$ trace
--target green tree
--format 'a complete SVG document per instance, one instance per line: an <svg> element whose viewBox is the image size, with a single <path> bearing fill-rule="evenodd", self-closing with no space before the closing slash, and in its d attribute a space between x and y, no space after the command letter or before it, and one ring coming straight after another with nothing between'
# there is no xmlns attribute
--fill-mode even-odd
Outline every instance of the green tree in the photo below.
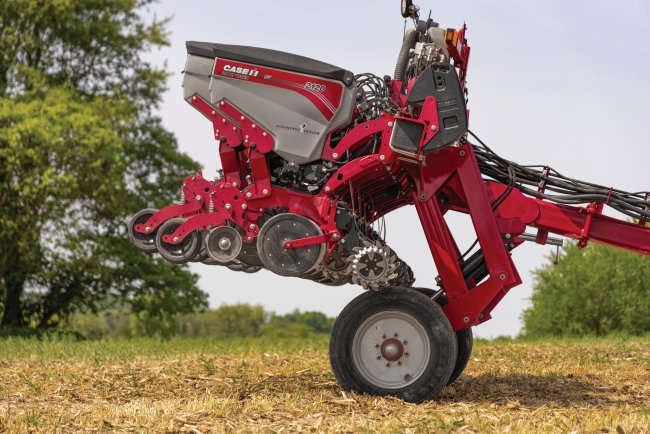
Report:
<svg viewBox="0 0 650 434"><path fill-rule="evenodd" d="M261 305L237 304L235 305L223 305L213 311L212 317L213 323L213 336L221 338L225 338L234 336L245 337L259 336L261 327L266 321L266 314Z"/></svg>
<svg viewBox="0 0 650 434"><path fill-rule="evenodd" d="M524 312L524 336L576 336L593 335L600 336L612 333L621 333L639 335L650 331L650 257L597 244L592 244L584 249L579 249L574 244L564 248L558 264L554 265L550 262L534 272L534 284L531 307Z"/></svg>
<svg viewBox="0 0 650 434"><path fill-rule="evenodd" d="M169 265L159 258L137 252L127 241L125 223L127 216L146 206L162 206L171 201L171 192L177 191L183 177L198 165L178 150L174 136L164 129L156 113L168 73L143 59L143 52L167 44L163 21L145 19L151 0L11 0L0 4L0 325L52 327L75 310L95 310L106 296L131 302L135 313L143 310L163 318L206 305L207 297L196 287L196 277L184 268Z"/></svg>

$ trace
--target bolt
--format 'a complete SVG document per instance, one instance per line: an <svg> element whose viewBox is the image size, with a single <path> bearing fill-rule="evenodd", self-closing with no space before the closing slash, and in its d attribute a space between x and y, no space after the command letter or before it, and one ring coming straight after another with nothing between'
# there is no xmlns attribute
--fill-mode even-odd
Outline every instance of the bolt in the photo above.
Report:
<svg viewBox="0 0 650 434"><path fill-rule="evenodd" d="M329 192L331 191L331 187L330 186L326 186L325 188L325 192Z"/></svg>
<svg viewBox="0 0 650 434"><path fill-rule="evenodd" d="M226 119L224 119L226 118L222 119L222 123L226 124L224 123L226 123Z"/></svg>
<svg viewBox="0 0 650 434"><path fill-rule="evenodd" d="M210 113L214 116L216 113L217 112L213 111Z"/></svg>
<svg viewBox="0 0 650 434"><path fill-rule="evenodd" d="M259 209L260 214L261 213L265 210L261 207Z"/></svg>
<svg viewBox="0 0 650 434"><path fill-rule="evenodd" d="M265 133L264 131L262 135L264 136L262 137L264 137L268 136L267 135L266 131Z"/></svg>
<svg viewBox="0 0 650 434"><path fill-rule="evenodd" d="M407 381L409 381L411 379L411 375L407 374L404 376L404 380Z"/></svg>
<svg viewBox="0 0 650 434"><path fill-rule="evenodd" d="M243 120L246 118L243 116L241 116L240 119Z"/></svg>
<svg viewBox="0 0 650 434"><path fill-rule="evenodd" d="M469 317L464 317L463 320L466 324L467 323L470 321Z"/></svg>
<svg viewBox="0 0 650 434"><path fill-rule="evenodd" d="M483 314L482 313L478 315L478 318L481 319L483 318Z"/></svg>
<svg viewBox="0 0 650 434"><path fill-rule="evenodd" d="M251 197L252 199L252 194L251 192L247 192L246 195L246 197L250 199Z"/></svg>
<svg viewBox="0 0 650 434"><path fill-rule="evenodd" d="M342 244L345 244L346 243L346 239L344 238L342 238L341 241Z"/></svg>
<svg viewBox="0 0 650 434"><path fill-rule="evenodd" d="M405 357L408 357L409 355L408 351L407 353L406 351L404 354Z"/></svg>
<svg viewBox="0 0 650 434"><path fill-rule="evenodd" d="M499 277L499 279L503 281L504 280L506 279L506 275L505 274L501 274Z"/></svg>
<svg viewBox="0 0 650 434"><path fill-rule="evenodd" d="M340 236L338 235L340 234L336 234L336 233L332 235L332 239L334 240L338 240Z"/></svg>
<svg viewBox="0 0 650 434"><path fill-rule="evenodd" d="M248 208L247 204L245 203L241 205L241 208L245 210Z"/></svg>
<svg viewBox="0 0 650 434"><path fill-rule="evenodd" d="M387 336L384 334L382 337L382 339L386 339Z"/></svg>
<svg viewBox="0 0 650 434"><path fill-rule="evenodd" d="M253 123L251 127L254 129L256 128L256 125L254 124Z"/></svg>
<svg viewBox="0 0 650 434"><path fill-rule="evenodd" d="M430 127L432 131L436 131L437 127L435 125L431 125L431 127Z"/></svg>
<svg viewBox="0 0 650 434"><path fill-rule="evenodd" d="M386 367L390 367L390 363L386 363Z"/></svg>
<svg viewBox="0 0 650 434"><path fill-rule="evenodd" d="M394 126L393 125L393 122L388 122L387 126L390 127Z"/></svg>
<svg viewBox="0 0 650 434"><path fill-rule="evenodd" d="M250 230L254 230L256 227L256 225L254 224L250 224L249 228Z"/></svg>
<svg viewBox="0 0 650 434"><path fill-rule="evenodd" d="M464 150L461 150L459 153L460 156L463 157L464 157L466 153L465 152Z"/></svg>
<svg viewBox="0 0 650 434"><path fill-rule="evenodd" d="M399 366L403 365L402 364L401 361L398 361L397 364Z"/></svg>
<svg viewBox="0 0 650 434"><path fill-rule="evenodd" d="M380 155L379 159L382 161L385 161L386 158L385 155Z"/></svg>
<svg viewBox="0 0 650 434"><path fill-rule="evenodd" d="M396 332L394 334L395 339L396 338L400 335Z"/></svg>
<svg viewBox="0 0 650 434"><path fill-rule="evenodd" d="M236 131L237 129L237 128L233 126L233 131Z"/></svg>
<svg viewBox="0 0 650 434"><path fill-rule="evenodd" d="M145 229L146 234L147 233L151 233L152 230L151 227L147 226Z"/></svg>
<svg viewBox="0 0 650 434"><path fill-rule="evenodd" d="M381 360L381 356L377 356L376 358L377 360Z"/></svg>
<svg viewBox="0 0 650 434"><path fill-rule="evenodd" d="M233 187L237 187L239 186L238 181L237 183L236 181L232 183Z"/></svg>
<svg viewBox="0 0 650 434"><path fill-rule="evenodd" d="M225 206L226 209L231 209L231 205L230 203L226 203Z"/></svg>
<svg viewBox="0 0 650 434"><path fill-rule="evenodd" d="M251 236L247 236L246 240L247 238L247 241L252 241L252 237Z"/></svg>
<svg viewBox="0 0 650 434"><path fill-rule="evenodd" d="M262 193L264 194L262 195L266 195L265 196L269 194L269 190L267 189L263 189Z"/></svg>
<svg viewBox="0 0 650 434"><path fill-rule="evenodd" d="M505 236L506 239L510 239L511 238L511 234L510 233L506 233Z"/></svg>
<svg viewBox="0 0 650 434"><path fill-rule="evenodd" d="M426 200L426 196L423 192L423 194L421 194L420 199L422 200Z"/></svg>
<svg viewBox="0 0 650 434"><path fill-rule="evenodd" d="M222 100L220 104L221 106L225 105L225 102L223 101Z"/></svg>
<svg viewBox="0 0 650 434"><path fill-rule="evenodd" d="M339 154L338 153L333 153L332 155L334 159L335 157L335 159L339 157Z"/></svg>
<svg viewBox="0 0 650 434"><path fill-rule="evenodd" d="M404 345L407 345L408 343L407 339L406 341L405 339L403 342Z"/></svg>
<svg viewBox="0 0 650 434"><path fill-rule="evenodd" d="M379 348L380 346L377 342L375 345L375 348Z"/></svg>
<svg viewBox="0 0 650 434"><path fill-rule="evenodd" d="M174 237L173 240L174 243L178 243L179 242L179 238L178 237Z"/></svg>

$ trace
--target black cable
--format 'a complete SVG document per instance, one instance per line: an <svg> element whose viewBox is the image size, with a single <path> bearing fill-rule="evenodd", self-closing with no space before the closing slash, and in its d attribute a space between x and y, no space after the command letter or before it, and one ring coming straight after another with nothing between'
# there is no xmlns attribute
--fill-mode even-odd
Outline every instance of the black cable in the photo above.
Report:
<svg viewBox="0 0 650 434"><path fill-rule="evenodd" d="M521 165L500 157L477 136L472 131L468 132L480 145L472 145L482 174L498 182L508 185L507 189L496 199L492 206L495 210L505 199L515 186L525 194L535 197L539 197L559 204L574 205L596 202L603 203L615 210L635 219L646 219L650 218L646 196L647 192L639 192L631 193L620 190L570 178L551 168L545 173L546 166L536 165ZM543 179L545 192L539 192L538 187ZM546 191L555 193L550 194Z"/></svg>

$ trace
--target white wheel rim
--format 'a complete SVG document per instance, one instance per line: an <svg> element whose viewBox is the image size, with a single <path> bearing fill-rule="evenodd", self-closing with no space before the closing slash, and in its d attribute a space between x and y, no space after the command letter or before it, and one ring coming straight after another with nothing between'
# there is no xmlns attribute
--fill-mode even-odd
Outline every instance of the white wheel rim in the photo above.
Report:
<svg viewBox="0 0 650 434"><path fill-rule="evenodd" d="M384 311L373 315L364 321L355 334L352 344L352 354L354 364L363 378L374 386L386 389L400 389L413 383L419 379L426 369L431 358L431 347L428 335L424 327L412 316L402 311Z"/></svg>

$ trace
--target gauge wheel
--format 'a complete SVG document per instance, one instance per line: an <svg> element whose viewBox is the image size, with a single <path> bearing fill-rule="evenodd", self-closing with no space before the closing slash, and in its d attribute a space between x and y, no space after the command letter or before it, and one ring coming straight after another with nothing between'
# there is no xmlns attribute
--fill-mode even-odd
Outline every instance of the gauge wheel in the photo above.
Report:
<svg viewBox="0 0 650 434"><path fill-rule="evenodd" d="M330 362L337 381L344 390L373 395L392 395L410 402L421 402L435 397L447 384L455 366L457 351L456 336L448 320L437 303L416 290L402 287L387 287L379 290L365 292L348 304L336 319L330 341Z"/></svg>
<svg viewBox="0 0 650 434"><path fill-rule="evenodd" d="M194 259L200 252L202 245L202 237L201 233L197 231L193 231L186 236L179 244L168 243L162 240L162 236L173 234L179 226L180 226L187 220L183 218L174 218L163 223L159 228L156 235L156 245L159 253L166 260L175 264L184 264Z"/></svg>
<svg viewBox="0 0 650 434"><path fill-rule="evenodd" d="M145 224L152 216L158 212L158 209L148 208L140 211L133 216L129 222L128 227L128 235L131 242L138 249L147 253L155 253L157 249L155 240L157 229L148 234L145 234L135 231L135 226L139 224Z"/></svg>

